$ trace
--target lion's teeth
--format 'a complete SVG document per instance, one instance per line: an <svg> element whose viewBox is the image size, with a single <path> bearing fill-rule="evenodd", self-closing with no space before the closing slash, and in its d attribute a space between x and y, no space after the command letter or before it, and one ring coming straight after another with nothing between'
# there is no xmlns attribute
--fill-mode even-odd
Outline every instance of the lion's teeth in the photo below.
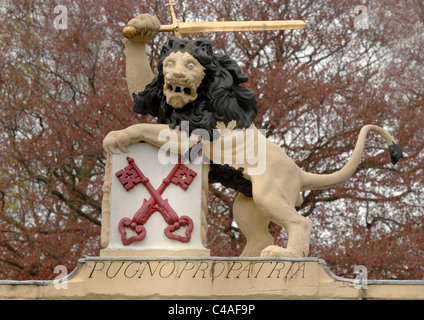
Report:
<svg viewBox="0 0 424 320"><path fill-rule="evenodd" d="M183 86L175 85L170 85L170 88L172 92L181 93L185 92L186 90L190 90L189 89Z"/></svg>

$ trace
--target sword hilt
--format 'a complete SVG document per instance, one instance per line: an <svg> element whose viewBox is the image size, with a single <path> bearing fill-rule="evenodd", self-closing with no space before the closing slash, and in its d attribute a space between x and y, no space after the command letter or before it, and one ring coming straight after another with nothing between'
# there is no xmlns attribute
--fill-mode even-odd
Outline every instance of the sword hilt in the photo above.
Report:
<svg viewBox="0 0 424 320"><path fill-rule="evenodd" d="M179 23L175 13L174 7L175 5L172 0L169 0L169 3L165 5L170 7L172 22L172 31L174 31L174 35L179 38L181 38L179 27Z"/></svg>

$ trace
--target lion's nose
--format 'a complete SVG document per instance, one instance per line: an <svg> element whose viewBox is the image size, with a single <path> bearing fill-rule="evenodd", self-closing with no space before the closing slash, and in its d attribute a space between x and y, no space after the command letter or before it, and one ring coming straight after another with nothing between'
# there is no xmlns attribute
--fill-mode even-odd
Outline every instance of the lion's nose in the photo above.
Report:
<svg viewBox="0 0 424 320"><path fill-rule="evenodd" d="M185 74L183 72L175 71L172 73L172 77L177 78L179 78L180 79L185 77Z"/></svg>

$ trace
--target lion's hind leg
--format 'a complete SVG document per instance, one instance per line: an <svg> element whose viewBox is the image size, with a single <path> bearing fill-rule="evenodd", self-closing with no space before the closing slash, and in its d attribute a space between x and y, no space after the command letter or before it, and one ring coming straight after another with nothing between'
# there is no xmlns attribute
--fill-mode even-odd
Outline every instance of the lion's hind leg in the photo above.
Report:
<svg viewBox="0 0 424 320"><path fill-rule="evenodd" d="M270 216L272 221L285 229L288 234L288 240L287 247L284 248L273 245L266 248L261 252L261 256L268 257L288 257L299 258L308 256L309 252L309 246L310 236L312 229L312 222L308 219L298 214L294 207L291 207L282 203L276 203L275 206L269 204L262 211L271 212ZM270 207L275 207L271 210L268 210ZM275 212L279 212L276 215Z"/></svg>
<svg viewBox="0 0 424 320"><path fill-rule="evenodd" d="M244 236L246 237L247 241L246 245L241 255L245 257L259 257L263 249L274 244L274 240L268 230L270 220L264 216L260 210L256 206L252 198L239 193L233 205L233 212L236 222Z"/></svg>
<svg viewBox="0 0 424 320"><path fill-rule="evenodd" d="M281 187L267 188L263 188L260 183L253 183L253 195L256 206L263 214L269 220L284 228L288 234L288 242L286 248L279 247L274 245L270 245L261 252L261 256L274 257L288 257L299 258L308 256L309 252L309 246L310 236L312 229L312 222L298 213L295 208L295 205L298 201L299 196L298 191L294 188L285 188ZM266 181L273 181L271 179Z"/></svg>
<svg viewBox="0 0 424 320"><path fill-rule="evenodd" d="M308 256L309 252L309 247L310 235L312 228L312 224L310 220L298 214L294 208L279 206L282 213L278 219L273 218L272 221L285 229L288 234L288 240L287 247L285 248L273 245L267 247L261 252L261 256L268 257L288 257L299 258Z"/></svg>

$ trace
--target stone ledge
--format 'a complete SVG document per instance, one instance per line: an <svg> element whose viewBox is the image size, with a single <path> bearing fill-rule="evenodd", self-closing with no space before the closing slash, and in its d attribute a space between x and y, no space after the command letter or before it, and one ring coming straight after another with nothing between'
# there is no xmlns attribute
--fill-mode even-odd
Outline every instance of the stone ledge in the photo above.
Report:
<svg viewBox="0 0 424 320"><path fill-rule="evenodd" d="M316 258L293 259L289 258L234 258L212 257L91 257L80 260L75 270L65 278L53 281L0 281L0 299L7 299L424 299L424 281L368 280L366 289L356 289L354 280L338 277L329 270L324 261Z"/></svg>

